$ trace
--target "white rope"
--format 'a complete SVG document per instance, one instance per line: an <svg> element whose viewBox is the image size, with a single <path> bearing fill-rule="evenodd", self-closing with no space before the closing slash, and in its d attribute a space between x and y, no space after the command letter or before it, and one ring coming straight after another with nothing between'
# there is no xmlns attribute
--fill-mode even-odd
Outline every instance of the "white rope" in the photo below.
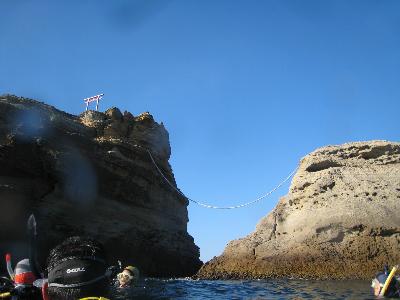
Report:
<svg viewBox="0 0 400 300"><path fill-rule="evenodd" d="M169 181L160 169L156 163L152 155L148 149L147 148L147 152L148 152L151 159L157 170L163 178L169 185L171 187L181 195L186 198L190 201L198 205L206 208L217 209L232 209L241 208L255 203L260 201L265 198L271 194L279 188L285 183L294 175L298 168L297 166L295 170L294 170L281 182L274 188L267 193L256 199L252 201L242 204L234 206L229 206L225 207L215 206L199 202L199 201L194 200L187 197Z"/></svg>

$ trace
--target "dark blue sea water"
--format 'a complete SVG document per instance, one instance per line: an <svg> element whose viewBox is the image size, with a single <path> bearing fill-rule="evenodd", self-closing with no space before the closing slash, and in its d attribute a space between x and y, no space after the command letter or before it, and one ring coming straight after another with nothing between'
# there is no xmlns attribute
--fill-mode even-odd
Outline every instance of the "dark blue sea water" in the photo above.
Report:
<svg viewBox="0 0 400 300"><path fill-rule="evenodd" d="M297 299L376 299L371 295L370 281L321 281L280 279L278 280L242 280L216 281L181 279L146 279L139 282L134 286L128 289L114 289L112 299Z"/></svg>

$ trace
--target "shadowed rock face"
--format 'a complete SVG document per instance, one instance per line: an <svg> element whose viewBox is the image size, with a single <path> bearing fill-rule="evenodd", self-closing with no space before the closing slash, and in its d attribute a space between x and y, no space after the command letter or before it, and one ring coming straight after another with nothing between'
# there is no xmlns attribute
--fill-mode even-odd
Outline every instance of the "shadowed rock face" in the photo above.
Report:
<svg viewBox="0 0 400 300"><path fill-rule="evenodd" d="M289 192L285 197L281 198L275 209L259 222L254 232L246 237L229 243L221 256L214 258L203 266L197 276L201 278L247 278L292 277L330 279L351 278L370 279L386 263L392 265L400 262L400 143L381 141L351 143L338 146L330 146L318 149L302 159L298 170L292 181Z"/></svg>
<svg viewBox="0 0 400 300"><path fill-rule="evenodd" d="M152 163L146 149L150 150L157 163L169 180L175 185L174 177L168 161L170 154L169 136L163 125L155 122L150 114L145 113L135 117L129 113L122 113L115 107L104 112L88 111L78 116L70 115L42 103L13 96L0 96L0 210L2 214L0 221L0 252L10 251L15 257L27 255L25 230L27 217L32 211L36 215L40 240L40 260L44 262L49 250L67 237L74 235L88 235L97 239L106 246L112 263L119 259L123 262L137 265L144 274L152 276L188 276L196 272L200 266L199 251L192 238L187 232L188 215L187 210L188 201L165 184Z"/></svg>

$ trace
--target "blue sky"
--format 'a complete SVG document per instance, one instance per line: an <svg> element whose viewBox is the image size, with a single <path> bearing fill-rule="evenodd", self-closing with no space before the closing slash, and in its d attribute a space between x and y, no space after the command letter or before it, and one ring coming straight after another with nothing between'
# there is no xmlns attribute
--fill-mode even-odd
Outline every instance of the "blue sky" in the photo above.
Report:
<svg viewBox="0 0 400 300"><path fill-rule="evenodd" d="M83 98L103 92L105 96L99 110L115 106L133 113L151 112L157 121L164 123L169 132L172 151L171 162L179 188L190 198L220 206L239 204L254 199L272 188L296 167L301 157L321 146L361 140L382 139L399 141L400 75L400 1L284 1L190 1L147 0L133 1L86 1L0 0L0 94L9 93L41 100L69 113L78 114L84 110ZM205 209L190 203L188 229L201 249L201 259L206 260L220 254L228 241L244 236L253 231L258 220L272 210L281 196L288 192L287 186L255 206L230 211Z"/></svg>

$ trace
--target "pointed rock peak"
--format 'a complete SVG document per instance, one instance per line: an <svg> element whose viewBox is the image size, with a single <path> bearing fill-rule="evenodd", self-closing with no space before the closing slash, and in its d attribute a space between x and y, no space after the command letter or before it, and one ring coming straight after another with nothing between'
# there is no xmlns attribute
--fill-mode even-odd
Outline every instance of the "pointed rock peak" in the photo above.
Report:
<svg viewBox="0 0 400 300"><path fill-rule="evenodd" d="M129 121L133 121L135 117L134 118L133 114L127 111L124 111L123 115L123 119Z"/></svg>
<svg viewBox="0 0 400 300"><path fill-rule="evenodd" d="M106 110L105 113L107 117L113 120L122 120L123 116L121 112L118 108L114 107L113 107Z"/></svg>
<svg viewBox="0 0 400 300"><path fill-rule="evenodd" d="M138 117L135 118L136 121L146 123L153 123L154 121L154 119L152 115L148 112L143 112L145 113L141 113Z"/></svg>

